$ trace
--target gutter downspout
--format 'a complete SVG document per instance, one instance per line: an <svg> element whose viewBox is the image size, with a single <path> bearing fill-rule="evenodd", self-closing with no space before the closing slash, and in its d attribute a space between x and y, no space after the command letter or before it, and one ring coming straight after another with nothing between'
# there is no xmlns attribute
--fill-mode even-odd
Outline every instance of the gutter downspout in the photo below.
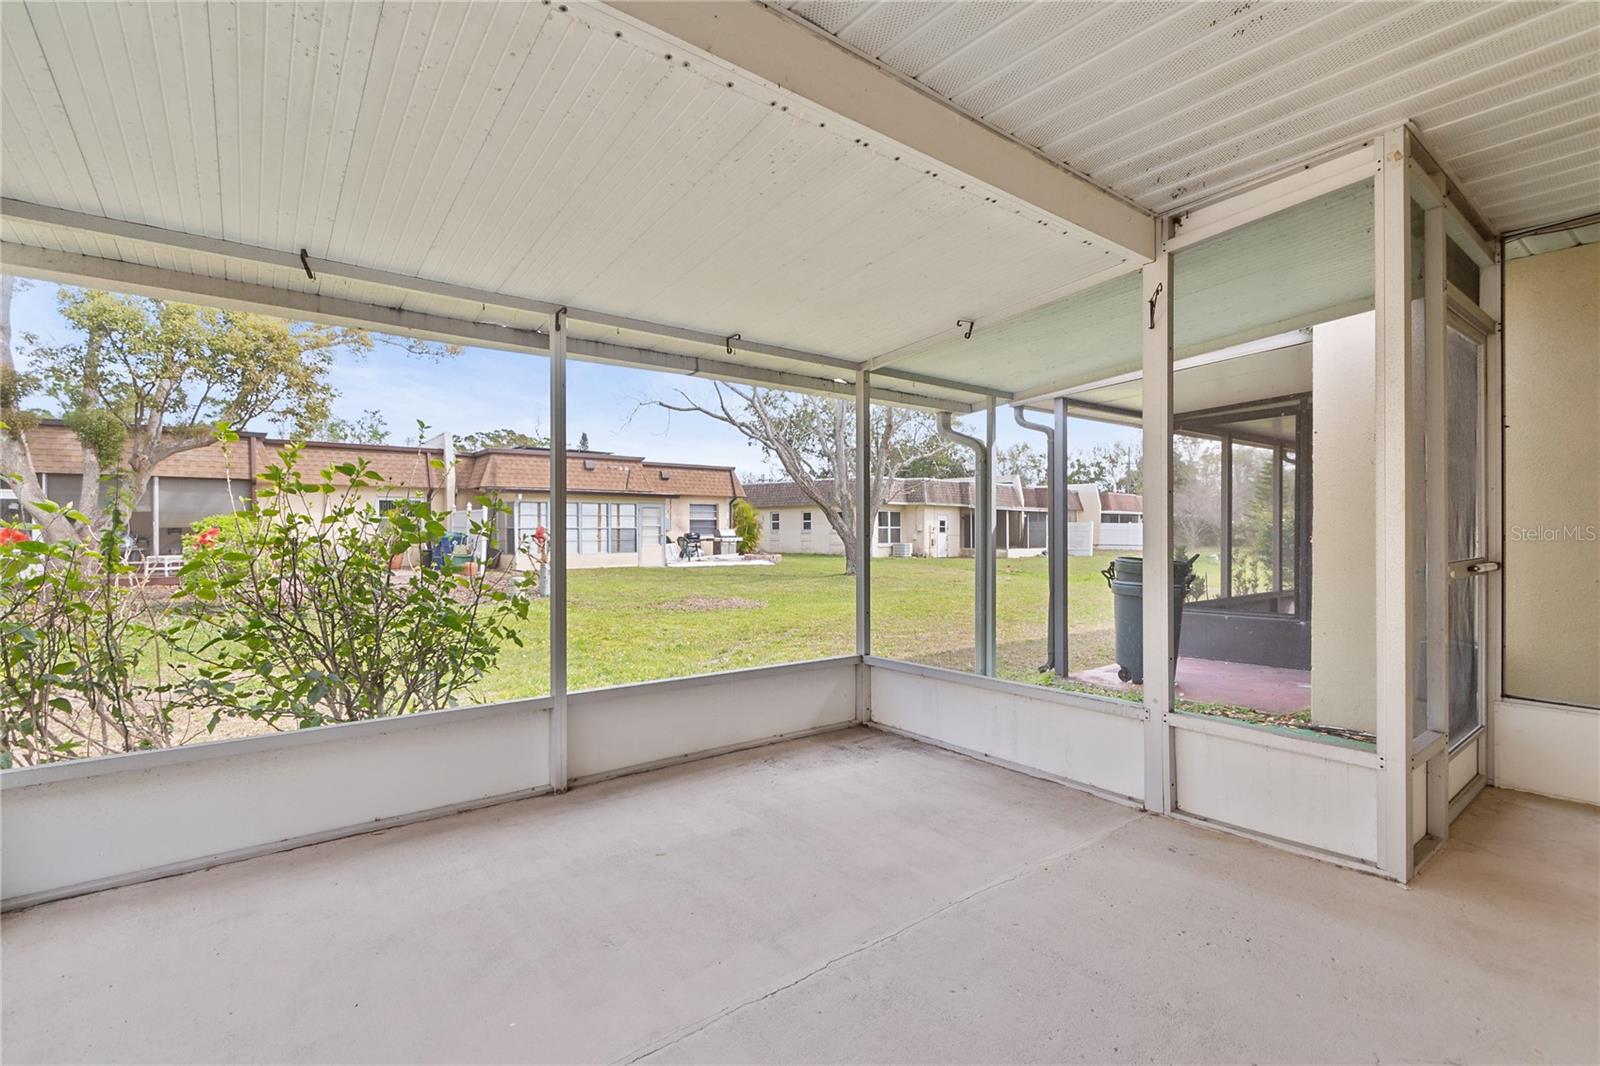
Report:
<svg viewBox="0 0 1600 1066"><path fill-rule="evenodd" d="M1067 599L1066 494L1064 465L1057 454L1065 451L1064 425L1044 424L1029 421L1023 406L1012 406L1016 424L1044 435L1047 455L1047 542L1046 553L1049 597L1048 614L1047 659L1040 672L1052 671L1063 678L1068 671L1065 644ZM1064 399L1057 402L1064 410Z"/></svg>
<svg viewBox="0 0 1600 1066"><path fill-rule="evenodd" d="M976 672L984 676L994 676L996 659L994 586L995 582L993 481L989 447L985 441L953 429L951 412L937 413L938 436L969 448L974 453L975 483L975 588L974 621Z"/></svg>

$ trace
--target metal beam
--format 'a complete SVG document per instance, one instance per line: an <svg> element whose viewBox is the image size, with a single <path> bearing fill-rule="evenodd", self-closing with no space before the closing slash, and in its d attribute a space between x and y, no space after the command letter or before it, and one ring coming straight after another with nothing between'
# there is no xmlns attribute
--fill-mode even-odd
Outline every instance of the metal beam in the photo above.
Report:
<svg viewBox="0 0 1600 1066"><path fill-rule="evenodd" d="M1051 443L1050 503L1053 515L1048 552L1053 562L1048 571L1053 596L1052 609L1056 625L1052 641L1052 660L1057 676L1066 677L1069 671L1068 652L1068 631L1070 615L1069 547L1069 467L1068 408L1066 398L1058 398L1054 404L1054 431Z"/></svg>
<svg viewBox="0 0 1600 1066"><path fill-rule="evenodd" d="M938 416L937 427L940 436L971 450L974 456L975 481L974 517L974 617L975 671L982 676L993 676L995 671L993 574L994 570L994 514L992 464L992 449L988 441L954 430L950 414L941 412ZM993 411L990 407L988 436L992 438Z"/></svg>
<svg viewBox="0 0 1600 1066"><path fill-rule="evenodd" d="M1424 466L1424 608L1426 699L1427 729L1448 736L1451 681L1448 656L1443 651L1449 647L1448 609L1450 500L1445 359L1446 293L1446 209L1442 201L1424 212L1423 269L1424 365L1424 409L1423 448L1427 461ZM1426 761L1426 834L1442 841L1447 837L1449 821L1448 744Z"/></svg>
<svg viewBox="0 0 1600 1066"><path fill-rule="evenodd" d="M1376 624L1375 732L1380 765L1376 809L1378 867L1388 876L1405 883L1414 872L1414 854L1410 839L1410 773L1411 725L1417 630L1415 623L1416 499L1419 490L1420 425L1412 410L1410 197L1406 165L1410 154L1408 133L1402 127L1385 132L1374 206L1376 345L1376 468L1377 564L1374 571Z"/></svg>
<svg viewBox="0 0 1600 1066"><path fill-rule="evenodd" d="M0 214L7 218L166 249L220 257L293 272L299 278L306 274L376 285L406 293L453 299L476 305L475 310L497 309L551 317L562 304L370 268L245 244L12 199L0 199ZM576 307L565 308L568 320L788 360L854 375L861 365L849 359L744 339L736 331L721 334ZM904 373L899 378L982 397L995 393L986 387Z"/></svg>
<svg viewBox="0 0 1600 1066"><path fill-rule="evenodd" d="M1054 422L1041 424L1030 421L1023 407L1012 407L1014 419L1019 426L1040 433L1045 439L1047 466L1047 540L1046 551L1048 592L1047 615L1047 655L1044 669L1052 671L1058 676L1065 676L1067 670L1064 650L1065 612L1067 581L1065 455L1065 400L1057 399Z"/></svg>
<svg viewBox="0 0 1600 1066"><path fill-rule="evenodd" d="M12 243L0 243L0 259L7 271L69 284L97 284L159 298L189 301L445 342L523 352L547 352L550 346L548 335L537 330L482 322L333 297L297 289L286 289ZM788 390L846 396L853 395L853 386L839 379L751 367L727 361L640 348L605 341L568 338L569 355L584 361L639 367ZM973 404L895 390L876 390L873 398L907 407L968 413Z"/></svg>
<svg viewBox="0 0 1600 1066"><path fill-rule="evenodd" d="M558 793L568 788L568 691L567 660L568 642L567 493L567 403L566 384L567 338L563 311L557 309L550 324L549 393L551 429L550 444L550 506L549 510L550 552L550 676L552 704L548 737L551 788Z"/></svg>
<svg viewBox="0 0 1600 1066"><path fill-rule="evenodd" d="M1028 206L1091 238L1145 261L1154 255L1155 224L1150 215L1015 140L958 111L946 101L851 50L835 38L779 10L761 4L690 0L664 4L647 0L610 0L609 6L639 22L776 85L990 187L1001 196Z"/></svg>
<svg viewBox="0 0 1600 1066"><path fill-rule="evenodd" d="M1171 813L1175 808L1171 730L1166 719L1172 708L1172 665L1175 659L1171 582L1172 337L1172 259L1163 248L1154 262L1143 268L1142 293L1150 312L1143 336L1143 507L1144 517L1142 627L1144 673L1143 696L1145 711L1145 807L1155 813Z"/></svg>
<svg viewBox="0 0 1600 1066"><path fill-rule="evenodd" d="M868 371L876 370L879 377L888 377L933 387L1009 402L1013 395L1008 391L938 376L893 367L873 368L870 363L861 369Z"/></svg>
<svg viewBox="0 0 1600 1066"><path fill-rule="evenodd" d="M855 392L855 440L854 444L856 527L858 545L855 581L855 617L857 654L862 657L856 676L856 720L863 725L870 721L870 670L865 660L871 653L871 584L870 577L875 531L876 516L872 509L872 450L870 372L863 371L858 377Z"/></svg>

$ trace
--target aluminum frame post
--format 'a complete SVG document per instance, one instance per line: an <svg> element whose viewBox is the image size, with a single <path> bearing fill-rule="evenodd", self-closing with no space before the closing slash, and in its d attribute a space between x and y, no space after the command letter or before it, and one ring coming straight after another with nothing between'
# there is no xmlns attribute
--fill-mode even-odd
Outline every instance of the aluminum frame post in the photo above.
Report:
<svg viewBox="0 0 1600 1066"><path fill-rule="evenodd" d="M1052 611L1055 624L1051 653L1057 677L1068 677L1069 569L1070 564L1068 474L1069 464L1067 399L1059 396L1054 402L1054 432L1051 444L1050 502L1053 513L1048 552L1056 564L1048 568L1052 597Z"/></svg>
<svg viewBox="0 0 1600 1066"><path fill-rule="evenodd" d="M992 579L993 569L994 515L990 450L986 440L955 430L949 412L940 412L937 416L937 426L940 437L965 446L974 453L974 485L974 631L975 673L992 677L994 657L994 603ZM993 419L991 407L989 425L992 436Z"/></svg>
<svg viewBox="0 0 1600 1066"><path fill-rule="evenodd" d="M980 472L986 484L980 491L986 511L986 526L990 531L990 543L983 557L984 583L982 591L982 620L981 637L984 654L984 665L980 672L985 676L995 676L997 672L997 638L996 601L997 567L993 534L997 516L994 465L994 453L996 434L996 407L994 397L989 397L986 402L986 434L982 468Z"/></svg>
<svg viewBox="0 0 1600 1066"><path fill-rule="evenodd" d="M1042 434L1045 438L1047 466L1047 528L1046 549L1048 596L1047 619L1047 660L1041 671L1050 671L1061 677L1066 676L1065 635L1067 577L1065 459L1065 397L1058 397L1054 402L1054 421L1043 425L1028 420L1024 406L1013 405L1013 415L1018 425Z"/></svg>
<svg viewBox="0 0 1600 1066"><path fill-rule="evenodd" d="M1448 607L1449 507L1450 502L1445 351L1446 213L1442 203L1424 212L1423 281L1424 361L1423 390L1424 412L1424 561L1426 656L1426 724L1428 731L1449 736L1450 674L1447 655L1442 652L1449 647ZM1448 836L1450 795L1448 785L1449 743L1444 744L1425 764L1426 835L1442 842Z"/></svg>
<svg viewBox="0 0 1600 1066"><path fill-rule="evenodd" d="M550 658L551 712L549 738L550 782L554 792L564 792L568 787L567 623L568 619L566 434L567 430L566 381L567 340L565 310L558 310L550 319L550 509L549 513L550 545Z"/></svg>
<svg viewBox="0 0 1600 1066"><path fill-rule="evenodd" d="M1375 730L1379 768L1376 804L1377 866L1389 877L1405 883L1415 870L1415 854L1410 842L1410 786L1411 720L1416 658L1416 566L1419 553L1414 503L1420 490L1421 426L1413 411L1413 368L1411 356L1411 258L1410 193L1408 179L1409 135L1402 126L1385 132L1374 198L1376 427L1375 499L1378 530L1375 578Z"/></svg>
<svg viewBox="0 0 1600 1066"><path fill-rule="evenodd" d="M855 391L855 449L858 556L855 586L856 604L855 616L857 653L863 660L857 668L855 718L859 724L870 722L870 668L864 660L871 654L871 563L874 544L876 515L871 508L872 491L871 484L871 396L870 373L864 368L857 372Z"/></svg>
<svg viewBox="0 0 1600 1066"><path fill-rule="evenodd" d="M1145 808L1156 813L1169 813L1176 808L1171 729L1166 719L1172 708L1174 645L1171 583L1172 323L1172 266L1164 240L1167 226L1164 222L1156 259L1142 268L1143 318L1143 444L1142 467L1144 522L1142 611L1144 659L1145 757Z"/></svg>

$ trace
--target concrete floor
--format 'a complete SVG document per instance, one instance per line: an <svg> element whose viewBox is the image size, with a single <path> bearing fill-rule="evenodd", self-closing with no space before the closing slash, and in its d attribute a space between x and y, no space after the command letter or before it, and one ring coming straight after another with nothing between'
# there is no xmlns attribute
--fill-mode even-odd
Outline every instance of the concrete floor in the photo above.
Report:
<svg viewBox="0 0 1600 1066"><path fill-rule="evenodd" d="M851 730L35 908L3 920L3 1060L32 1061L997 1061L1587 1061L1600 1058L1600 817L1594 810L1491 789L1458 821L1450 844L1409 888L1128 808L893 736Z"/></svg>

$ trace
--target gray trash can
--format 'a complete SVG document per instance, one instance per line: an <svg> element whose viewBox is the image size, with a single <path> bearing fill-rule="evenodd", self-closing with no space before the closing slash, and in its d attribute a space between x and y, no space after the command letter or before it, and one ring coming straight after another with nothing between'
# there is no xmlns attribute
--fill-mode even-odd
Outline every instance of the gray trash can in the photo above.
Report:
<svg viewBox="0 0 1600 1066"><path fill-rule="evenodd" d="M1144 682L1142 599L1142 556L1119 556L1102 572L1114 596L1115 649L1119 680L1140 684ZM1183 601L1194 578L1193 565L1198 555L1186 559L1174 559L1173 564L1173 622L1175 647L1180 634Z"/></svg>

